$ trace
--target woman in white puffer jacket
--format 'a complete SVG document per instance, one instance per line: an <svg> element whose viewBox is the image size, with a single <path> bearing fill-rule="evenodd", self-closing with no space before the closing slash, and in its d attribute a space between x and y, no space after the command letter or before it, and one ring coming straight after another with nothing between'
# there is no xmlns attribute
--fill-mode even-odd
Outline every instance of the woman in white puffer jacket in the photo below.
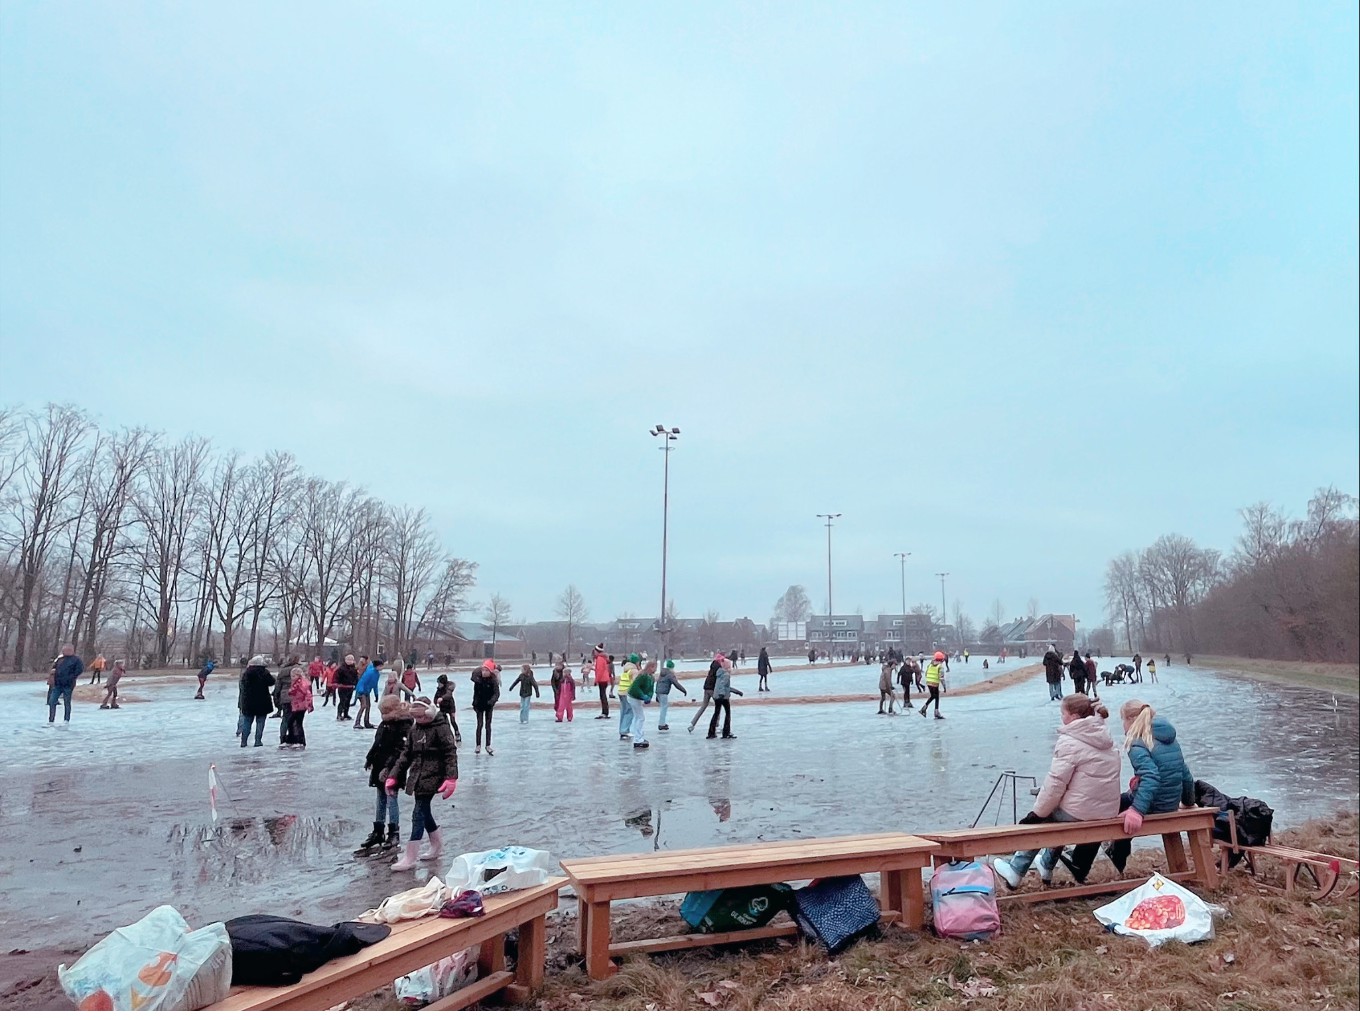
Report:
<svg viewBox="0 0 1360 1020"><path fill-rule="evenodd" d="M1105 723L1108 713L1104 706L1080 693L1062 698L1060 705L1062 724L1059 729L1052 763L1036 800L1031 819L1056 822L1111 818L1119 813L1121 758ZM993 860L993 868L1010 889L1017 889L1040 851L1018 851L1008 860ZM1039 861L1040 878L1047 884L1062 848L1050 848L1043 851Z"/></svg>

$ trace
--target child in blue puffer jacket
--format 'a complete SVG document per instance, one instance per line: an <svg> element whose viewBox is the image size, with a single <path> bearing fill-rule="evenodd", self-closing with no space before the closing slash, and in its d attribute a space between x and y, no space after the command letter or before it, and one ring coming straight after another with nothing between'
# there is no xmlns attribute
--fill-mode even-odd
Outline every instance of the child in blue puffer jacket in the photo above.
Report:
<svg viewBox="0 0 1360 1020"><path fill-rule="evenodd" d="M1128 792L1121 795L1120 807L1123 814L1125 834L1132 837L1141 830L1145 815L1175 812L1181 805L1195 807L1194 781L1176 738L1176 730L1167 720L1157 718L1154 709L1141 701L1129 700L1121 708L1120 714L1125 733L1125 749L1135 773ZM1112 841L1107 853L1121 874L1131 849L1130 839Z"/></svg>

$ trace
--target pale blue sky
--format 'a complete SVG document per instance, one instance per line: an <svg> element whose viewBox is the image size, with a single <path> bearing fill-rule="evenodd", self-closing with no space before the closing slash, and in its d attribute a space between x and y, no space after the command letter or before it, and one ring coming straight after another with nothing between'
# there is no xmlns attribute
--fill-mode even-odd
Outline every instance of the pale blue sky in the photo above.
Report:
<svg viewBox="0 0 1360 1020"><path fill-rule="evenodd" d="M203 434L248 453L288 448L312 471L429 508L453 550L482 563L480 596L502 591L520 616L546 618L565 584L579 584L595 617L656 611L662 458L645 429L658 421L684 429L672 463L671 591L682 613L765 616L788 583L806 583L819 610L825 593L825 534L814 514L836 511L836 608L891 611L900 603L896 551L909 551L908 599L939 601L938 570L977 620L997 596L1014 616L1028 599L1097 622L1107 558L1174 530L1226 549L1237 532L1237 508L1266 497L1298 513L1319 484L1358 490L1357 17L1355 3L1185 4L278 4L6 3L0 6L0 402L77 401L108 422Z"/></svg>

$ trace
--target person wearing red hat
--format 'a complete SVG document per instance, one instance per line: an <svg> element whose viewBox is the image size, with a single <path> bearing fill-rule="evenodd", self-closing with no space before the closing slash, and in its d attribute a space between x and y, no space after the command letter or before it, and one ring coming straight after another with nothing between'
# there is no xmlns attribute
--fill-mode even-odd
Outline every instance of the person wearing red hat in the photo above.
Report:
<svg viewBox="0 0 1360 1020"><path fill-rule="evenodd" d="M935 651L931 664L925 669L925 682L928 694L926 704L920 709L920 713L924 718L930 705L934 704L934 718L940 720L944 719L939 710L939 701L940 695L944 689L943 676L945 657L944 653L940 651Z"/></svg>
<svg viewBox="0 0 1360 1020"><path fill-rule="evenodd" d="M492 739L491 728L495 705L499 698L500 690L500 671L494 660L488 658L471 675L473 690L473 707L476 719L476 744L475 753L480 755L483 744L483 729L485 729L485 745L488 755L495 755L491 745Z"/></svg>

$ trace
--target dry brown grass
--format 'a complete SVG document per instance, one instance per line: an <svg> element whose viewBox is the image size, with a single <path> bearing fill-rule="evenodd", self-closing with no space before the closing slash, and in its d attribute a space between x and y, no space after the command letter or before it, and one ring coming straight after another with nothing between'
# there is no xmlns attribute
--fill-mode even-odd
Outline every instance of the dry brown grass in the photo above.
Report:
<svg viewBox="0 0 1360 1020"><path fill-rule="evenodd" d="M1110 897L1003 908L1003 932L988 944L970 945L896 931L859 943L835 959L808 943L783 940L728 950L703 950L631 959L608 981L593 983L581 971L569 918L556 922L548 982L538 1006L559 1009L1126 1009L1360 1009L1356 954L1360 951L1360 913L1355 896L1336 895L1319 902L1261 886L1239 867L1209 899L1229 909L1213 941L1197 945L1172 944L1154 951L1139 941L1105 934L1090 912ZM1357 815L1347 814L1326 822L1314 822L1279 838L1290 844L1356 857ZM649 907L619 918L616 937L637 937L675 929L674 907ZM1137 855L1129 867L1147 870L1160 864L1159 854Z"/></svg>

